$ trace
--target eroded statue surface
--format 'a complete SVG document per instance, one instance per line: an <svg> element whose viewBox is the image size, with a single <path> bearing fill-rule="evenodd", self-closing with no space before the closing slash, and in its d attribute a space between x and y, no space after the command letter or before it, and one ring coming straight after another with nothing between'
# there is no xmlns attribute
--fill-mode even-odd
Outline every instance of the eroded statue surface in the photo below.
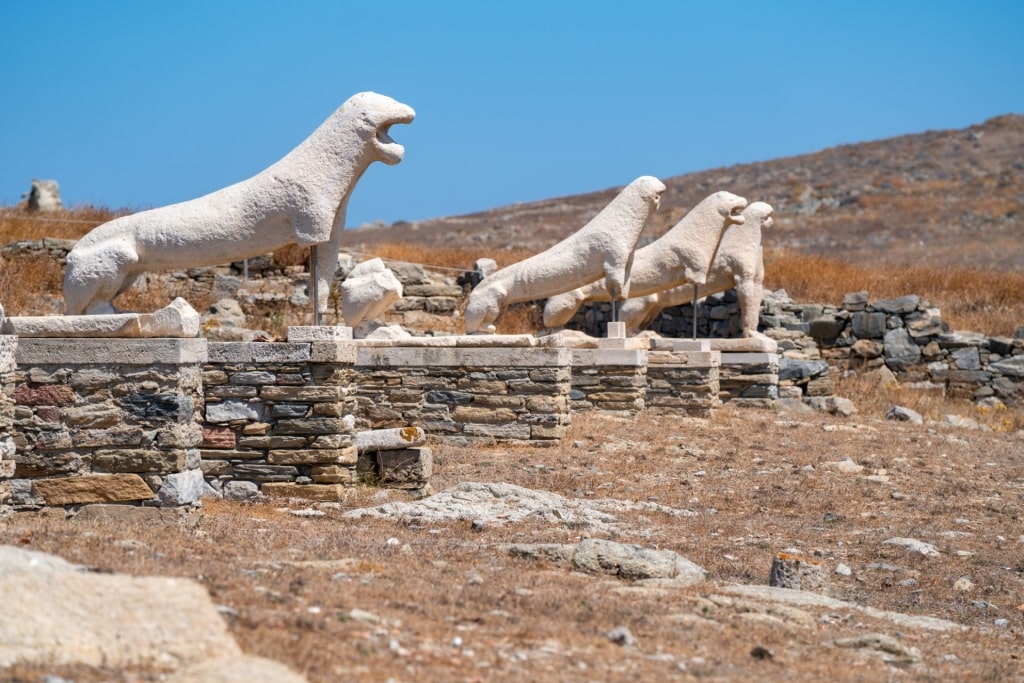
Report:
<svg viewBox="0 0 1024 683"><path fill-rule="evenodd" d="M80 240L68 255L64 289L67 315L115 313L112 301L144 272L182 269L230 262L274 251L287 245L318 245L316 266L319 289L318 311L326 312L331 281L335 273L348 200L363 172L376 160L392 166L403 160L404 148L389 137L390 126L413 121L415 110L389 97L367 91L352 96L304 141L279 161L257 175L203 197L119 218L97 227Z"/></svg>
<svg viewBox="0 0 1024 683"><path fill-rule="evenodd" d="M657 209L665 186L659 179L649 176L641 176L629 184L599 213L579 231L545 251L499 270L483 279L470 295L465 313L466 333L472 333L483 327L493 328L492 324L507 305L551 297L598 280L613 299L620 300L629 296L634 249L646 222Z"/></svg>
<svg viewBox="0 0 1024 683"><path fill-rule="evenodd" d="M401 283L392 271L388 269L380 258L373 258L355 266L341 285L342 313L346 325L355 328L365 321L373 321L379 317L402 296L403 289Z"/></svg>
<svg viewBox="0 0 1024 683"><path fill-rule="evenodd" d="M706 282L709 269L726 229L744 220L740 212L748 205L745 199L729 192L719 191L705 198L665 234L650 244L636 251L633 261L628 297L642 296L670 288L685 282L701 284ZM603 281L595 280L586 285L551 296L544 307L544 325L548 328L560 328L566 324L583 304L589 301L608 301L616 299Z"/></svg>
<svg viewBox="0 0 1024 683"><path fill-rule="evenodd" d="M706 283L697 287L697 299L736 287L741 311L743 336L747 338L760 338L765 336L757 331L760 308L763 295L764 272L762 234L773 225L773 207L765 202L753 202L743 212L744 222L728 229L723 237L717 254L711 266ZM693 302L694 290L691 282L661 292L630 299L621 307L620 316L631 335L647 327L664 308Z"/></svg>

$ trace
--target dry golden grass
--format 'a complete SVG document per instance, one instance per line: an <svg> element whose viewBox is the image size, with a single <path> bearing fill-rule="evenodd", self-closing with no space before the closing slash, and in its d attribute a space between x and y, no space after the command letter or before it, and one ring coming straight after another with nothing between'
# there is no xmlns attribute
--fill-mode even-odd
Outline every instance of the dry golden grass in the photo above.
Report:
<svg viewBox="0 0 1024 683"><path fill-rule="evenodd" d="M766 287L773 290L782 288L797 301L840 304L845 293L866 290L872 300L916 294L941 309L943 320L956 330L971 330L993 335L1011 336L1024 322L1024 272L1002 272L978 268L922 266L900 268L856 265L829 258L776 249L765 254Z"/></svg>
<svg viewBox="0 0 1024 683"><path fill-rule="evenodd" d="M342 518L344 510L378 504L373 489L358 488L320 519L292 517L283 503L243 504L208 502L195 528L127 522L59 520L51 514L20 513L0 522L0 541L51 553L102 571L194 577L210 591L214 602L236 611L227 624L244 651L283 661L313 682L402 680L421 681L763 680L767 681L876 680L1021 680L1024 610L1024 543L1019 541L1024 503L1024 470L1018 437L888 423L864 415L848 420L725 408L709 421L645 414L628 421L578 414L570 435L559 449L436 446L434 486L440 490L465 481L502 481L578 498L645 500L697 513L682 519L655 512L617 514L618 528L610 534L543 520L471 529L470 521L419 524ZM589 535L679 552L708 571L708 582L691 588L661 587L574 571L568 566L510 556L502 547L511 542L573 543ZM832 596L868 607L952 620L970 627L961 633L935 633L877 618L849 607L767 611L750 602L728 605L715 597L727 583L766 584L773 554L791 547L828 565ZM863 650L834 647L833 640L879 632L921 652L921 664L893 666ZM53 673L81 683L155 681L147 673L22 667L16 675L34 683ZM909 537L935 544L941 554L928 558L882 543L892 537ZM634 647L614 646L605 635L615 627L627 627L636 639ZM847 457L866 468L861 474L844 473L828 465ZM840 562L853 569L850 577L830 573ZM751 656L758 645L771 653L766 659Z"/></svg>

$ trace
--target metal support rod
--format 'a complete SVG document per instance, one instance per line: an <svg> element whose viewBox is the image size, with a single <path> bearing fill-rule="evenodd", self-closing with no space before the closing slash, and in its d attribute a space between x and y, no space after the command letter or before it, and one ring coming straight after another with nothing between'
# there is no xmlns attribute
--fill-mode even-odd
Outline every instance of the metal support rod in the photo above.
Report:
<svg viewBox="0 0 1024 683"><path fill-rule="evenodd" d="M613 298L611 301L611 322L619 322L619 310L618 306L619 302Z"/></svg>
<svg viewBox="0 0 1024 683"><path fill-rule="evenodd" d="M698 292L698 284L693 284L693 300L692 304L693 312L692 340L697 340L698 314L698 302L697 298Z"/></svg>
<svg viewBox="0 0 1024 683"><path fill-rule="evenodd" d="M247 281L249 278L249 269L248 258L243 259L243 281Z"/></svg>
<svg viewBox="0 0 1024 683"><path fill-rule="evenodd" d="M319 326L322 324L319 308L319 284L317 270L317 254L318 246L312 245L310 252L310 287L311 297L313 304L313 326Z"/></svg>

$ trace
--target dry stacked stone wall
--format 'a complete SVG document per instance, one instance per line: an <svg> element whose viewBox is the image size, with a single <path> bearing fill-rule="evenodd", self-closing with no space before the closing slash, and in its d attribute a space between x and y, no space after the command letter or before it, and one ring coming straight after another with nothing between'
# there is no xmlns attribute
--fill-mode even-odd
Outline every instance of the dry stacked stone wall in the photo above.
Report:
<svg viewBox="0 0 1024 683"><path fill-rule="evenodd" d="M372 429L415 424L450 443L503 442L554 445L565 435L570 421L569 400L571 373L571 352L564 348L537 346L507 346L495 338L436 338L437 345L360 345L356 363L357 383L357 419ZM458 344L494 344L490 346L454 346Z"/></svg>
<svg viewBox="0 0 1024 683"><path fill-rule="evenodd" d="M199 447L202 437L200 423L203 407L201 364L207 352L205 339L19 339L13 385L13 438L16 448L14 477L8 481L9 502L16 507L71 506L92 503L128 503L179 506L197 501L203 489Z"/></svg>
<svg viewBox="0 0 1024 683"><path fill-rule="evenodd" d="M572 372L570 406L573 411L596 410L606 412L633 414L644 409L647 390L647 351L636 349L573 349L572 354Z"/></svg>
<svg viewBox="0 0 1024 683"><path fill-rule="evenodd" d="M703 350L677 350L669 341L653 340L652 348L648 355L646 408L651 411L666 413L684 413L691 416L708 416L719 405L721 353L717 351Z"/></svg>
<svg viewBox="0 0 1024 683"><path fill-rule="evenodd" d="M202 432L201 466L209 488L208 493L231 500L248 500L259 495L301 498L312 500L336 500L344 495L344 489L359 481L357 471L358 457L354 443L355 421L352 415L356 405L349 392L354 379L355 345L341 340L296 343L210 342L209 359L202 368L206 402Z"/></svg>
<svg viewBox="0 0 1024 683"><path fill-rule="evenodd" d="M13 430L14 408L13 394L15 387L15 379L17 338L9 335L0 335L0 505L9 495L9 486L5 485L4 481L14 476L16 467L14 457L16 450L15 444L11 436Z"/></svg>

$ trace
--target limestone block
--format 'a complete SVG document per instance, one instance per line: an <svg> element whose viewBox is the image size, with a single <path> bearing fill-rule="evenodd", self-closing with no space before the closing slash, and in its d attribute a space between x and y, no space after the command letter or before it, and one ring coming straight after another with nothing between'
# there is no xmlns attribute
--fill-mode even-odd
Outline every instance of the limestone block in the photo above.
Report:
<svg viewBox="0 0 1024 683"><path fill-rule="evenodd" d="M537 300L574 290L602 278L612 299L619 300L629 296L633 251L647 219L657 210L665 185L652 176L642 176L631 183L608 205L580 230L547 250L496 272L485 278L471 293L465 313L466 333L472 333L494 322L504 308L514 303Z"/></svg>
<svg viewBox="0 0 1024 683"><path fill-rule="evenodd" d="M224 500L233 501L247 501L252 500L261 494L259 487L255 482L247 481L236 481L227 481L223 487L222 492Z"/></svg>
<svg viewBox="0 0 1024 683"><path fill-rule="evenodd" d="M357 348L354 343L347 341L315 341L310 344L310 361L315 363L355 364L357 356Z"/></svg>
<svg viewBox="0 0 1024 683"><path fill-rule="evenodd" d="M79 665L115 670L166 671L214 658L240 656L240 650L201 584L188 579L164 577L142 577L86 572L55 557L10 547L0 547L0 592L4 597L4 618L0 620L0 670L17 663L33 666L58 668Z"/></svg>
<svg viewBox="0 0 1024 683"><path fill-rule="evenodd" d="M352 270L341 286L342 302L342 312L346 325L355 328L364 320L376 320L396 301L402 297L402 284L391 270L386 267L381 259L375 258L359 264Z"/></svg>
<svg viewBox="0 0 1024 683"><path fill-rule="evenodd" d="M433 472L433 454L426 446L421 449L403 449L396 451L381 451L371 456L375 461L377 482L383 485L406 485L421 487L429 482Z"/></svg>
<svg viewBox="0 0 1024 683"><path fill-rule="evenodd" d="M262 403L253 403L234 400L229 400L219 403L207 403L205 407L206 421L213 423L224 423L241 420L258 420L262 418L263 407Z"/></svg>
<svg viewBox="0 0 1024 683"><path fill-rule="evenodd" d="M293 343L321 341L351 341L353 337L352 327L341 325L335 326L289 326L287 330L287 341Z"/></svg>
<svg viewBox="0 0 1024 683"><path fill-rule="evenodd" d="M298 401L311 403L318 402L334 402L342 400L348 392L343 387L335 386L303 386L299 387L283 386L264 386L260 392L260 398L270 401Z"/></svg>
<svg viewBox="0 0 1024 683"><path fill-rule="evenodd" d="M253 177L197 199L122 217L97 227L80 240L67 256L64 290L68 314L113 313L112 299L142 272L192 268L231 262L277 250L288 245L318 245L316 268L320 298L316 310L326 311L330 286L335 274L349 196L368 166L376 160L390 165L400 163L405 150L387 135L392 124L411 122L416 114L411 108L385 96L367 92L354 95L333 113L313 134L280 161Z"/></svg>
<svg viewBox="0 0 1024 683"><path fill-rule="evenodd" d="M346 495L346 486L339 484L308 484L302 485L291 483L277 482L263 483L259 491L269 498L290 498L321 502L332 502L344 500Z"/></svg>
<svg viewBox="0 0 1024 683"><path fill-rule="evenodd" d="M821 592L827 589L827 575L825 563L790 553L782 552L776 554L773 560L770 574L769 585L775 587Z"/></svg>
<svg viewBox="0 0 1024 683"><path fill-rule="evenodd" d="M154 499L153 491L138 474L113 474L105 475L99 474L31 480L33 493L42 498L46 505L53 506L79 504L124 502Z"/></svg>
<svg viewBox="0 0 1024 683"><path fill-rule="evenodd" d="M180 296L167 306L151 314L138 314L134 313L82 316L78 315L9 317L3 323L2 332L20 337L63 338L123 337L128 338L192 338L198 335L200 327L200 315Z"/></svg>
<svg viewBox="0 0 1024 683"><path fill-rule="evenodd" d="M277 465L319 465L324 464L355 465L357 458L357 447L349 447L340 449L290 449L270 450L267 456L267 463Z"/></svg>
<svg viewBox="0 0 1024 683"><path fill-rule="evenodd" d="M70 358L83 365L94 364L104 367L115 365L148 366L161 364L172 365L186 365L204 363L207 359L207 341L203 339L116 339L85 338L77 339L47 338L21 338L17 348L17 364L26 366L63 365Z"/></svg>
<svg viewBox="0 0 1024 683"><path fill-rule="evenodd" d="M191 504L202 496L204 489L204 478L201 469L193 469L185 471L169 474L162 477L162 484L157 493L162 505L170 507Z"/></svg>
<svg viewBox="0 0 1024 683"><path fill-rule="evenodd" d="M355 435L355 447L358 452L380 451L404 449L422 445L426 439L426 434L422 428L412 426L395 429L383 429L360 432Z"/></svg>

